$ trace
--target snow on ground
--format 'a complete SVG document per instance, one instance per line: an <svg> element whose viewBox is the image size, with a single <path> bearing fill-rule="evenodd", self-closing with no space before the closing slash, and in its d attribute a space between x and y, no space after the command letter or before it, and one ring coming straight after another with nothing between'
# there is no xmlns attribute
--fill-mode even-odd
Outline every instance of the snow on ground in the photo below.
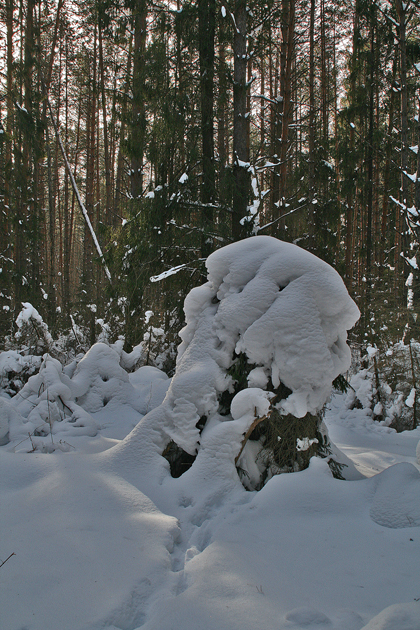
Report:
<svg viewBox="0 0 420 630"><path fill-rule="evenodd" d="M415 466L420 470L420 458L416 458L416 442L420 441L420 427L413 431L404 431L400 433L382 423L373 421L371 417L372 411L366 408L348 410L346 403L347 394L340 394L336 393L327 406L326 421L330 437L333 443L353 461L357 469L366 477L370 477L397 463L407 462Z"/></svg>
<svg viewBox="0 0 420 630"><path fill-rule="evenodd" d="M66 366L45 353L41 363L27 365L18 352L0 353L1 376L8 382L10 372L31 377L20 390L17 381L0 393L0 630L420 630L420 429L398 434L383 422L374 422L365 380L359 374L358 405L353 394L334 394L326 410L325 422L333 442L348 458L343 480L334 479L326 459L312 458L308 469L272 477L259 492L244 490L234 462L253 418L266 414L273 394L260 388L283 381L291 391L286 401L297 418L324 405L333 378L351 364L345 333L359 315L336 271L298 248L263 236L219 250L208 259L209 281L191 292L186 302L187 325L182 332L176 373L172 381L156 368L144 366L129 374L140 354L125 355L122 340L112 346L101 342ZM227 416L220 416L218 396L230 388L226 370L231 366L234 349L256 364L248 376L248 388L235 394ZM195 458L193 465L178 478L172 478L168 461L161 455L172 439ZM196 424L206 418L201 434ZM27 318L35 316L26 303Z"/></svg>
<svg viewBox="0 0 420 630"><path fill-rule="evenodd" d="M198 481L187 474L173 480L168 473L158 484L137 476L130 458L116 466L113 453L132 424L164 397L165 375L152 368L142 368L126 379L114 368L116 401L96 409L95 405L103 390L92 370L82 392L98 431L67 437L72 449L29 453L15 439L0 448L1 508L0 559L15 553L0 569L0 627L5 630L166 630L182 628L186 630L315 630L420 630L420 475L415 453L420 437L420 429L400 434L373 421L365 409L347 409L345 395L336 393L329 406L326 419L331 437L367 477L358 481L334 480L325 461L313 459L307 471L274 477L259 493L245 491L241 485L231 480L223 492L212 478ZM137 409L117 396L122 383L138 389ZM1 398L10 407L14 399Z"/></svg>

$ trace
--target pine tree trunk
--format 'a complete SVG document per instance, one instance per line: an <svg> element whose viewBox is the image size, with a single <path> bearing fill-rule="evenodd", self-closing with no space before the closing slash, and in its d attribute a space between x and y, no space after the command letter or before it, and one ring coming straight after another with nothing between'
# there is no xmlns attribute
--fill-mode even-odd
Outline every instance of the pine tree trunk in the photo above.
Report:
<svg viewBox="0 0 420 630"><path fill-rule="evenodd" d="M345 254L345 276L347 288L351 290L355 280L354 276L355 272L354 265L355 261L356 219L356 210L357 196L354 188L353 181L355 174L354 161L353 157L355 141L355 135L354 126L351 124L349 134L349 154L350 160L347 177L349 186L346 198L346 232L345 241L346 245ZM355 67L358 55L359 23L360 19L359 14L359 6L356 1L353 19L353 35L350 79L349 98L353 99L356 92Z"/></svg>
<svg viewBox="0 0 420 630"><path fill-rule="evenodd" d="M418 102L417 119L417 175L415 185L415 207L417 211L418 215L420 215L420 98ZM420 241L420 234L418 234L418 241ZM417 223L417 232L419 232L418 225Z"/></svg>
<svg viewBox="0 0 420 630"><path fill-rule="evenodd" d="M97 32L95 28L93 55L91 61L91 68L92 74L89 78L88 103L87 108L86 135L86 177L85 192L86 198L85 207L92 225L95 226L94 215L95 170L95 161L97 106ZM93 256L93 241L89 228L85 222L84 233L83 281L86 292L85 300L89 303L94 301L93 289L94 285ZM95 340L94 332L91 326L90 344L92 345Z"/></svg>
<svg viewBox="0 0 420 630"><path fill-rule="evenodd" d="M218 50L219 54L218 77L218 87L217 118L218 122L217 131L217 145L219 164L219 176L222 180L223 173L229 158L228 157L227 121L226 118L226 105L228 101L227 79L226 72L225 28L222 20L219 27L219 45Z"/></svg>
<svg viewBox="0 0 420 630"><path fill-rule="evenodd" d="M407 82L406 28L407 5L401 0L396 0L396 8L399 22L398 27L398 37L400 60L400 79L401 101L400 137L401 143L401 205L407 207L408 201L408 180L406 175L408 163L408 114L407 107L408 103ZM404 284L405 270L402 266L402 260L401 253L407 250L407 245L406 238L403 237L404 227L404 217L405 211L398 205L396 208L396 228L395 251L394 266L395 264L395 291L397 299L401 299L404 293Z"/></svg>
<svg viewBox="0 0 420 630"><path fill-rule="evenodd" d="M201 116L202 158L203 170L201 192L201 199L203 206L203 233L201 241L201 257L207 257L211 252L212 248L208 241L206 233L212 226L213 218L213 206L215 199L215 175L214 152L214 91L213 87L214 79L214 62L215 16L216 7L215 0L198 0L199 26L199 54L200 76Z"/></svg>
<svg viewBox="0 0 420 630"><path fill-rule="evenodd" d="M295 32L295 0L283 0L282 9L282 23L281 25L282 37L280 63L280 92L281 94L280 109L281 132L279 136L281 138L280 147L280 179L279 184L280 196L280 203L286 198L287 190L287 179L289 170L288 165L288 152L290 144L289 131L289 127L292 121L293 113L292 98L292 76L294 52Z"/></svg>
<svg viewBox="0 0 420 630"><path fill-rule="evenodd" d="M391 136L394 123L395 99L395 94L394 87L397 65L396 57L394 57L393 62L392 79L389 100L388 113L387 140L385 150L385 161L383 178L383 182L384 193L382 201L381 220L380 239L381 243L385 243L387 238L388 220L389 205L391 160L392 150L392 143ZM379 259L381 267L384 263L385 257L385 248L381 246Z"/></svg>
<svg viewBox="0 0 420 630"><path fill-rule="evenodd" d="M105 216L106 225L111 225L112 203L111 172L111 168L109 150L108 125L107 120L107 113L105 89L104 62L103 57L103 52L102 29L99 23L98 28L99 56L100 86L101 94L102 115L104 154L105 176L105 203L106 207Z"/></svg>
<svg viewBox="0 0 420 630"><path fill-rule="evenodd" d="M245 0L236 0L234 17L235 21L234 43L233 47L234 61L234 84L233 88L234 98L233 162L234 187L233 198L232 233L234 240L240 239L244 234L244 230L240 223L241 219L246 216L249 193L249 157L247 133L248 129L246 108L247 102L247 48L246 44L247 30L247 6Z"/></svg>
<svg viewBox="0 0 420 630"><path fill-rule="evenodd" d="M64 184L64 228L63 261L63 305L65 312L68 312L69 306L71 301L70 286L71 246L72 242L72 219L73 211L70 204L69 183L69 176L66 169ZM65 74L65 144L66 150L68 145L69 118L68 63L68 39L66 35L65 46L65 57L66 61ZM77 169L74 166L74 171Z"/></svg>
<svg viewBox="0 0 420 630"><path fill-rule="evenodd" d="M115 181L114 200L114 216L113 225L115 226L119 217L120 211L120 200L123 195L123 186L125 186L124 177L124 155L123 146L127 140L126 135L127 135L126 124L128 105L128 99L126 96L123 100L121 108L121 118L120 141L117 159L117 165ZM130 48L128 56L126 72L125 91L128 92L128 89L131 72L132 62L132 56L131 52L132 44L132 40L130 40Z"/></svg>
<svg viewBox="0 0 420 630"><path fill-rule="evenodd" d="M375 90L374 85L375 51L375 29L373 9L371 9L370 30L370 41L368 86L369 92L369 111L367 141L366 145L367 179L367 213L366 236L366 273L368 281L366 284L367 298L368 304L370 299L371 276L372 270L372 223L373 201L373 139L374 117L374 94Z"/></svg>
<svg viewBox="0 0 420 630"><path fill-rule="evenodd" d="M131 144L130 148L131 160L131 194L134 200L138 198L142 195L143 181L143 162L144 146L146 126L144 102L145 60L144 58L147 32L146 29L147 5L146 0L135 0L133 11L134 33L132 91L133 95L132 106Z"/></svg>
<svg viewBox="0 0 420 630"><path fill-rule="evenodd" d="M308 202L309 206L308 227L310 242L313 249L315 246L315 206L313 202L315 197L315 72L314 49L315 44L314 40L315 22L315 4L316 0L311 0L310 9L309 47L309 118L308 123L309 127L308 132L308 173L309 195Z"/></svg>

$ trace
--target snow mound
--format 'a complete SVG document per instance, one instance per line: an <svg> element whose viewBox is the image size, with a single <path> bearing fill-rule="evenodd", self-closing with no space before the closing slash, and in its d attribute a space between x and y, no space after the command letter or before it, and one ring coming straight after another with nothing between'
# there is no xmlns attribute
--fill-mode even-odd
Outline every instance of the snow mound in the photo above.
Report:
<svg viewBox="0 0 420 630"><path fill-rule="evenodd" d="M207 487L214 499L215 485L209 482L217 478L220 496L235 489L239 481L236 459L240 455L239 467L250 475L253 489L263 482L261 470L249 470L261 449L261 444L250 440L254 421L272 415L275 401L277 416L292 414L297 419L313 413L311 431L331 390L332 381L350 366L350 350L346 342L348 331L360 314L338 273L327 264L297 246L264 236L256 236L227 246L211 254L207 260L208 282L189 293L184 304L186 325L181 332L175 373L162 404L148 413L125 440L108 454L117 468L130 464L130 479L142 479L142 490L153 495L156 489L169 475L194 479L201 488ZM304 429L297 437L303 444L310 443ZM206 491L199 500L205 502Z"/></svg>
<svg viewBox="0 0 420 630"><path fill-rule="evenodd" d="M6 445L9 441L9 429L10 423L15 422L20 422L22 419L20 415L16 412L10 403L5 399L0 397L0 445Z"/></svg>
<svg viewBox="0 0 420 630"><path fill-rule="evenodd" d="M34 364L34 369L38 368L40 361L40 357L27 357L21 354L14 350L8 350L0 353L0 377L4 378L8 372L12 372L17 374L23 370L29 363L31 364L35 361L38 365Z"/></svg>
<svg viewBox="0 0 420 630"><path fill-rule="evenodd" d="M135 389L139 399L144 402L143 406L139 410L145 414L159 405L165 397L168 388L170 384L170 380L168 376L158 368L151 366L142 366L135 371L129 374L129 380L131 384Z"/></svg>
<svg viewBox="0 0 420 630"><path fill-rule="evenodd" d="M380 525L390 528L420 527L420 473L413 465L405 463L399 463L385 470L373 479L376 489L370 512L371 518Z"/></svg>
<svg viewBox="0 0 420 630"><path fill-rule="evenodd" d="M73 376L71 385L72 393L80 406L90 413L95 412L107 405L110 401L123 403L132 393L128 374L120 365L120 358L116 350L103 343L96 343L87 353L79 363Z"/></svg>
<svg viewBox="0 0 420 630"><path fill-rule="evenodd" d="M268 412L270 407L269 399L273 396L270 392L266 392L259 388L248 388L241 391L233 398L231 405L231 414L234 420L241 418L250 414L252 419L265 416Z"/></svg>
<svg viewBox="0 0 420 630"><path fill-rule="evenodd" d="M222 343L231 340L231 345L226 351L244 352L250 362L265 368L275 388L282 382L293 391L284 406L286 411L300 418L308 412L318 412L329 393L331 382L350 366L350 351L346 343L347 332L359 318L359 311L349 296L340 275L323 261L294 245L269 237L260 236L236 243L211 255L207 262L210 282L220 302L215 320L217 336Z"/></svg>
<svg viewBox="0 0 420 630"><path fill-rule="evenodd" d="M373 618L362 630L420 630L420 601L398 604L390 606L385 609Z"/></svg>

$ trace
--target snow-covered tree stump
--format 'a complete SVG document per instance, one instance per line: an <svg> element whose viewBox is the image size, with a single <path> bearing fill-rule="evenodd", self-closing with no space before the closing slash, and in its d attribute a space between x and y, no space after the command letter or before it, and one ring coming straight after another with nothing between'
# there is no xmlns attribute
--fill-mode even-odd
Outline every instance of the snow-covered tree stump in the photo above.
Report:
<svg viewBox="0 0 420 630"><path fill-rule="evenodd" d="M226 440L232 440L229 456L234 462L245 486L253 489L261 487L270 476L279 472L300 470L308 466L310 457L316 454L325 457L331 454L326 428L323 424L321 411L331 391L332 382L350 367L350 350L346 342L347 332L357 321L359 312L338 273L323 261L294 245L266 236L257 236L232 244L213 253L207 260L208 282L192 290L185 300L186 327L180 333L182 341L178 351L177 368L166 398L156 418L165 436L163 454L170 463L173 476L180 476L212 440L211 435L226 433ZM339 469L331 458L331 468L339 476Z"/></svg>

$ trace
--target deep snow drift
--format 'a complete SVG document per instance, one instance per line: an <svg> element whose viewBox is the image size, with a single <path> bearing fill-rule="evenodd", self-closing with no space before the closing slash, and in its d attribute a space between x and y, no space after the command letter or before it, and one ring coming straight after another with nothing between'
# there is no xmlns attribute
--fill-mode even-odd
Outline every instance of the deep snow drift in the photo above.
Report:
<svg viewBox="0 0 420 630"><path fill-rule="evenodd" d="M263 389L269 379L287 379L291 393L286 402L297 414L318 408L333 379L350 362L344 335L358 314L334 271L287 246L280 251L262 236L247 258L240 242L234 256L222 249L209 259L209 283L193 291L186 305L187 325L183 332L176 376L171 382L160 370L145 366L131 373L121 345L95 344L83 358L67 366L45 355L40 369L12 399L0 390L0 425L3 444L0 448L1 508L0 563L14 553L0 569L0 627L4 630L258 630L362 630L420 630L420 466L416 456L420 429L398 434L383 423L374 422L370 407L354 408L354 392L333 394L324 418L333 441L355 463L353 481L334 480L326 459L313 458L305 471L274 476L258 493L245 491L234 464L244 433L256 415L266 413L270 398ZM234 395L228 416L220 416L216 406L218 394L230 386L224 368L235 350L251 354L256 367L248 375L249 388ZM168 463L161 455L170 438L199 453L191 467L179 479L171 476ZM20 362L14 354L1 353L0 366ZM250 314L242 301L252 294L256 307ZM360 392L366 384L357 374L352 386ZM204 432L195 426L203 414L207 417ZM289 272L281 276L282 258L287 262ZM258 356L257 338L266 349ZM332 281L338 297L330 295Z"/></svg>

